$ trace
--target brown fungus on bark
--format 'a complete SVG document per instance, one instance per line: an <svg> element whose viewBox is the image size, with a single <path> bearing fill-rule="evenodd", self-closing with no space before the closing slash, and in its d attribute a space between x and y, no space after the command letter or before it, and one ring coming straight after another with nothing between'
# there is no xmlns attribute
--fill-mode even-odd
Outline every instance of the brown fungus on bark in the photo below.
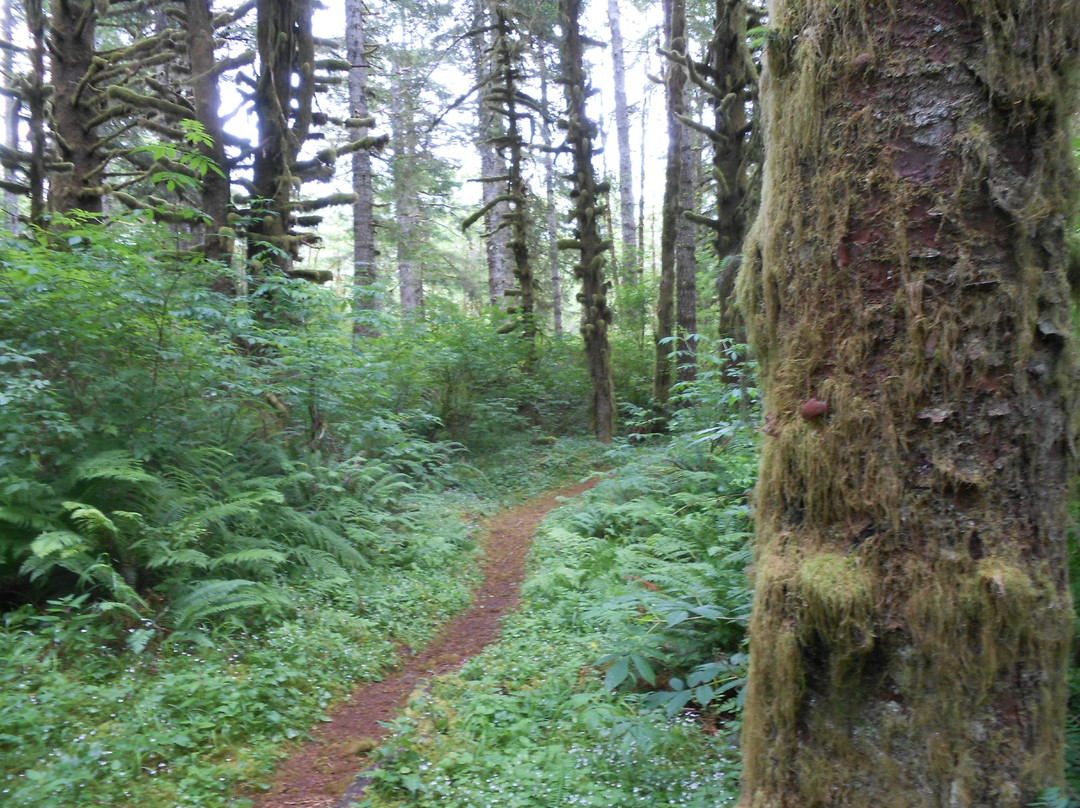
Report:
<svg viewBox="0 0 1080 808"><path fill-rule="evenodd" d="M828 412L828 407L827 403L815 397L812 397L804 402L800 408L800 414L804 420L811 420L819 418Z"/></svg>

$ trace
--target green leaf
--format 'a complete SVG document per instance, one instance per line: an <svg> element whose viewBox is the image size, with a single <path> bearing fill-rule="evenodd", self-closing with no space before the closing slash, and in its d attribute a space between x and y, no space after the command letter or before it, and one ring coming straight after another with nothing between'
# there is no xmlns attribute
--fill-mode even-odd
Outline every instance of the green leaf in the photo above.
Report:
<svg viewBox="0 0 1080 808"><path fill-rule="evenodd" d="M668 702L666 708L666 712L669 717L674 717L681 709L687 705L693 696L693 691L686 690L675 693Z"/></svg>
<svg viewBox="0 0 1080 808"><path fill-rule="evenodd" d="M678 611L668 614L664 622L669 629L684 622L691 618L687 611Z"/></svg>
<svg viewBox="0 0 1080 808"><path fill-rule="evenodd" d="M640 655L635 653L630 658L642 679L655 686L656 682L656 678L655 673L649 661Z"/></svg>
<svg viewBox="0 0 1080 808"><path fill-rule="evenodd" d="M701 706L705 706L711 701L715 694L713 688L707 685L702 685L694 689L694 698Z"/></svg>
<svg viewBox="0 0 1080 808"><path fill-rule="evenodd" d="M624 657L617 660L608 670L605 676L604 682L604 686L608 691L613 691L626 679L629 674L629 658Z"/></svg>

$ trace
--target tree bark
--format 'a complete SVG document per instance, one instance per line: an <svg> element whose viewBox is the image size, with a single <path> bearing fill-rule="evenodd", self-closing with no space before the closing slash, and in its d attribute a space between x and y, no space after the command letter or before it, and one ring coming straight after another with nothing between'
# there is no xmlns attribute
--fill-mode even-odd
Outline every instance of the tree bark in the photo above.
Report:
<svg viewBox="0 0 1080 808"><path fill-rule="evenodd" d="M377 280L372 162L369 149L358 149L352 153L352 186L356 199L353 205L353 330L355 336L371 336L375 332L368 316L378 309L378 297L373 288ZM362 0L346 0L346 50L350 66L349 79L350 114L352 119L365 120L369 118L367 80L368 76L368 57L363 4ZM354 141L366 136L370 130L366 127L351 129L350 139Z"/></svg>
<svg viewBox="0 0 1080 808"><path fill-rule="evenodd" d="M621 234L621 262L628 283L637 284L641 282L641 258L636 249L635 212L631 158L629 113L626 95L626 75L619 0L608 0L608 15L611 37L611 52L613 67L616 128L619 165L619 191Z"/></svg>
<svg viewBox="0 0 1080 808"><path fill-rule="evenodd" d="M716 181L716 222L713 232L716 255L721 264L717 279L720 336L744 342L745 334L740 319L733 310L732 294L738 261L724 261L741 251L748 217L756 212L756 200L748 200L747 159L747 124L746 107L756 80L756 73L747 44L747 9L744 0L716 0L714 24L715 35L710 47L707 77L715 89L711 96L714 114L713 171Z"/></svg>
<svg viewBox="0 0 1080 808"><path fill-rule="evenodd" d="M747 243L739 296L761 367L766 425L757 495L750 667L746 700L742 808L774 806L1020 808L1062 781L1067 652L1073 619L1067 580L1067 507L1075 475L1075 377L1064 237L1077 203L1066 124L1073 109L1080 8L1073 0L903 0L891 3L772 0L764 111L768 137L762 210Z"/></svg>
<svg viewBox="0 0 1080 808"><path fill-rule="evenodd" d="M253 223L249 229L249 256L268 266L274 266L289 274L300 245L290 232L291 206L294 190L293 164L310 131L314 90L314 41L311 28L312 0L258 0L256 7L256 34L260 65L254 96L258 123L258 143L253 162L254 214Z"/></svg>
<svg viewBox="0 0 1080 808"><path fill-rule="evenodd" d="M489 304L504 309L509 305L510 298L504 293L513 288L513 274L510 263L509 232L500 226L508 213L506 202L494 203L484 216L485 233L489 234L485 239L485 251L487 266ZM494 141L503 134L496 114L485 101L484 92L479 92L477 103L477 145L481 159L482 202L485 207L499 196L500 190L494 179L508 174L506 162L494 145ZM482 0L474 0L473 13L473 29L477 32L470 40L473 52L477 85L485 83L492 74L492 61L490 53L490 38L482 31L489 23Z"/></svg>
<svg viewBox="0 0 1080 808"><path fill-rule="evenodd" d="M4 97L4 144L15 152L19 152L19 136L18 129L21 98L14 93L13 50L4 47L0 61L4 86L13 93ZM20 222L19 207L19 195L9 188L4 189L4 211L8 229L13 232L18 232ZM0 15L0 34L7 43L13 42L13 23L12 0L4 0ZM18 183L18 175L14 166L4 166L4 178L9 183L14 184Z"/></svg>
<svg viewBox="0 0 1080 808"><path fill-rule="evenodd" d="M51 173L49 188L49 203L53 210L63 214L78 210L99 215L103 210L101 185L104 160L98 141L97 129L91 123L96 113L91 100L94 96L85 85L84 79L91 67L95 54L95 36L97 13L91 0L51 0L49 34L51 58L50 78L54 91L52 97L52 125L61 162L65 164L64 170Z"/></svg>
<svg viewBox="0 0 1080 808"><path fill-rule="evenodd" d="M30 191L30 223L40 224L46 208L45 181L46 170L45 159L46 150L45 115L46 96L45 83L45 32L46 22L42 0L25 0L24 11L28 30L33 44L30 50L30 71L25 92L29 109L29 123L28 130L31 157L27 171L27 178Z"/></svg>
<svg viewBox="0 0 1080 808"><path fill-rule="evenodd" d="M201 178L202 192L202 211L209 219L203 250L209 260L226 260L231 252L232 242L229 232L230 187L229 168L224 145L224 132L220 112L221 103L215 57L215 29L209 0L185 0L187 16L188 49L192 78L192 98L195 116L212 142L198 146L202 155L210 160L224 175L209 171ZM223 279L221 285L223 291L232 287L232 279Z"/></svg>
<svg viewBox="0 0 1080 808"><path fill-rule="evenodd" d="M394 50L393 69L390 79L392 143L393 147L392 175L396 231L396 249L399 296L402 314L411 317L421 317L423 309L423 284L421 264L419 260L415 233L420 222L420 213L417 196L417 188L413 177L418 157L418 139L413 101L408 83L412 73L400 50Z"/></svg>
<svg viewBox="0 0 1080 808"><path fill-rule="evenodd" d="M601 442L610 442L614 434L615 404L610 348L607 332L614 314L607 304L609 285L604 278L604 255L613 245L602 239L598 228L599 208L606 201L598 197L591 158L596 127L586 116L586 102L590 90L584 69L584 44L580 29L581 0L559 0L560 23L564 33L561 49L562 74L567 102L567 145L572 152L575 181L574 209L575 237L567 247L579 251L580 261L574 268L582 289L579 298L583 312L582 332L592 385L589 413L595 436Z"/></svg>
<svg viewBox="0 0 1080 808"><path fill-rule="evenodd" d="M672 362L675 309L676 240L682 216L679 209L683 140L686 135L684 127L677 118L685 113L684 97L686 77L685 69L675 61L669 61L667 65L666 98L668 134L668 146L662 214L660 276L658 295L655 339L655 364L653 390L653 398L661 406L669 399L672 378ZM666 50L683 54L685 47L685 0L663 0Z"/></svg>
<svg viewBox="0 0 1080 808"><path fill-rule="evenodd" d="M550 121L545 117L540 124L545 149L544 156L546 203L546 233L548 244L549 275L551 284L551 299L553 323L553 332L556 339L561 339L563 335L561 273L558 244L558 215L555 196L556 174L551 151L553 140ZM549 87L548 64L544 51L544 43L538 42L537 47L541 88L541 105L544 110L549 108L548 85Z"/></svg>
<svg viewBox="0 0 1080 808"><path fill-rule="evenodd" d="M693 133L684 130L680 155L680 167L678 208L679 214L677 227L675 251L676 299L676 322L678 329L678 352L676 378L681 382L687 382L696 378L697 328L697 261L696 250L697 224L683 216L683 212L696 210L696 193L700 156Z"/></svg>
<svg viewBox="0 0 1080 808"><path fill-rule="evenodd" d="M522 338L529 344L527 364L534 359L536 337L535 300L535 282L530 261L527 208L528 188L524 176L524 143L518 121L528 115L518 111L518 79L521 74L520 53L517 43L511 42L512 30L506 6L498 5L494 12L494 26L493 59L499 80L494 88L499 91L488 99L490 104L506 117L506 133L501 148L507 167L506 192L509 198L504 220L509 224L510 238L509 245L513 259L513 273L516 283L516 303L512 309L522 322Z"/></svg>

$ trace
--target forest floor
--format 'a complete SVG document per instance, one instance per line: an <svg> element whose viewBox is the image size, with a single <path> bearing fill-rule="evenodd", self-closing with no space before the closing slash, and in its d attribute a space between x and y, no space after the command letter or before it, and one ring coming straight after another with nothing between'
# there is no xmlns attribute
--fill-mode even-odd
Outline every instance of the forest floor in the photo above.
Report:
<svg viewBox="0 0 1080 808"><path fill-rule="evenodd" d="M448 622L423 652L414 654L407 648L402 649L403 665L384 680L362 685L328 714L328 720L313 731L311 739L281 763L268 791L255 799L255 808L325 808L343 806L360 799L369 780L356 774L366 768L366 756L390 731L383 726L406 702L409 696L430 677L453 671L496 639L501 618L516 607L532 537L543 518L564 500L581 494L598 482L594 479L548 493L490 518L483 526L480 543L483 550L482 581L474 593L471 606Z"/></svg>

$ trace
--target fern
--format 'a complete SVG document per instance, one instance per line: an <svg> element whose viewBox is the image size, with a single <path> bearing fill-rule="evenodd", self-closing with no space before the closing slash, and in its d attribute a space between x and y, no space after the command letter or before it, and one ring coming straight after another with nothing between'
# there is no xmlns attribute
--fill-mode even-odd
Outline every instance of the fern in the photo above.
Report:
<svg viewBox="0 0 1080 808"><path fill-rule="evenodd" d="M144 470L139 462L126 450L109 450L94 455L79 462L74 466L72 477L76 482L87 482L103 480L153 486L159 483L158 478Z"/></svg>
<svg viewBox="0 0 1080 808"><path fill-rule="evenodd" d="M173 599L163 619L176 630L182 632L196 627L213 617L228 613L233 614L249 611L257 611L263 616L271 615L293 607L292 601L286 591L271 585L244 579L219 580L213 579L199 582L184 591Z"/></svg>

